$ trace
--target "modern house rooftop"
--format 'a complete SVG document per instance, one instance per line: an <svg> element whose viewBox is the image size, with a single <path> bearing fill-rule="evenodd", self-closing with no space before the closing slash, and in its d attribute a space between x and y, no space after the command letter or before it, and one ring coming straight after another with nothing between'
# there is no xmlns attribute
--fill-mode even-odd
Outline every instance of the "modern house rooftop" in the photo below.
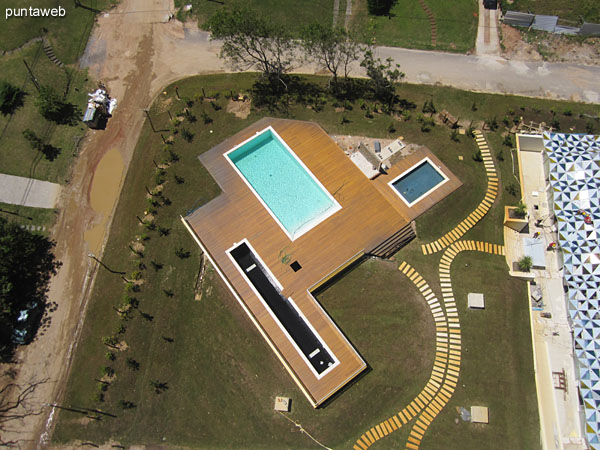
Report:
<svg viewBox="0 0 600 450"><path fill-rule="evenodd" d="M411 221L434 204L451 193L462 184L430 151L417 152L400 161L372 182L359 170L319 125L311 122L266 118L258 121L200 156L202 162L221 188L223 194L189 214L183 221L211 261L233 294L314 407L321 404L349 382L367 367L366 363L310 292L352 262L368 254L380 255L381 249L393 248L400 238L412 234ZM272 127L308 170L341 207L308 231L292 240L236 169L226 154L267 127ZM242 243L248 243L257 264L271 281L283 300L290 299L337 362L320 375L316 373L278 322L245 272L237 266L231 253ZM387 183L415 165L426 156L449 180L412 207L408 207ZM295 261L302 267L295 272L292 265ZM365 302L372 301L367 293Z"/></svg>

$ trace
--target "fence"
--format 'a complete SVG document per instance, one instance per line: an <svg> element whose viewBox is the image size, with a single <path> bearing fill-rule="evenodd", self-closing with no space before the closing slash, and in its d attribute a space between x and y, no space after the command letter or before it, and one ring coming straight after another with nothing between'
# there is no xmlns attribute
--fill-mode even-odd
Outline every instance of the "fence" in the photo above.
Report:
<svg viewBox="0 0 600 450"><path fill-rule="evenodd" d="M600 36L600 24L590 23L584 22L581 27L575 27L558 25L559 16L540 15L511 11L506 11L503 18L503 22L508 25L523 27L560 34L592 36Z"/></svg>

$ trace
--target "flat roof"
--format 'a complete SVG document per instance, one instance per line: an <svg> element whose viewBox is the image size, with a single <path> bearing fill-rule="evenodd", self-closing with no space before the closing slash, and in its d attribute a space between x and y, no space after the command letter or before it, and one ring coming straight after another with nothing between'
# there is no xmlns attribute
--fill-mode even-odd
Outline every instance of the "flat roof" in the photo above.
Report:
<svg viewBox="0 0 600 450"><path fill-rule="evenodd" d="M319 125L311 122L269 118L263 118L200 156L200 160L222 189L222 194L183 219L193 236L209 257L234 295L314 407L322 403L366 368L365 362L310 292L315 285L349 261L368 252L409 224L412 219L461 185L454 175L429 152L410 155L392 167L387 174L371 181L358 169ZM283 231L224 156L225 152L271 125L342 208L317 226L293 241ZM286 298L290 297L340 363L319 379L311 370L227 254L227 250L246 239L282 287L281 294ZM415 208L408 208L387 185L387 181L422 159L424 154L429 156L452 181L432 193L433 199L426 199ZM296 272L289 266L297 260L303 268Z"/></svg>

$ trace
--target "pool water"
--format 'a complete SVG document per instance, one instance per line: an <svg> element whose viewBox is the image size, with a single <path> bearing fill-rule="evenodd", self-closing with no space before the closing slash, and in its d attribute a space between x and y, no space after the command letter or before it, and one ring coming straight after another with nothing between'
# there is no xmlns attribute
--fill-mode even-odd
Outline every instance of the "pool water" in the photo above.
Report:
<svg viewBox="0 0 600 450"><path fill-rule="evenodd" d="M402 175L397 179L390 183L391 185L410 206L415 203L440 184L447 180L428 160L424 160L408 172Z"/></svg>
<svg viewBox="0 0 600 450"><path fill-rule="evenodd" d="M338 210L340 206L303 164L272 128L267 128L252 139L226 154L248 184L278 222L285 230L292 240L298 237Z"/></svg>

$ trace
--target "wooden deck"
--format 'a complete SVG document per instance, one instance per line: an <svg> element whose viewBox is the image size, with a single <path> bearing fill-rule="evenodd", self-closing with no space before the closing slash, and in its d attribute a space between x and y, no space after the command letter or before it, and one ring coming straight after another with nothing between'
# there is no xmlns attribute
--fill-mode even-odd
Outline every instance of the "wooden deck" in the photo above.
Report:
<svg viewBox="0 0 600 450"><path fill-rule="evenodd" d="M391 197L385 180L371 182L360 172L317 123L266 118L259 121L202 155L200 159L222 189L222 194L184 219L197 241L209 256L224 280L254 323L313 405L318 406L366 368L366 364L310 293L309 288L352 258L382 242L411 221L414 215L393 192ZM224 157L223 153L270 125L274 129L343 208L292 242ZM229 258L225 251L246 238L284 288L282 294L293 299L340 363L320 379L316 377L273 319ZM297 260L303 268L295 273L288 264ZM286 254L291 258L285 265L282 260ZM389 180L396 175L390 170ZM393 167L399 173L405 169Z"/></svg>

